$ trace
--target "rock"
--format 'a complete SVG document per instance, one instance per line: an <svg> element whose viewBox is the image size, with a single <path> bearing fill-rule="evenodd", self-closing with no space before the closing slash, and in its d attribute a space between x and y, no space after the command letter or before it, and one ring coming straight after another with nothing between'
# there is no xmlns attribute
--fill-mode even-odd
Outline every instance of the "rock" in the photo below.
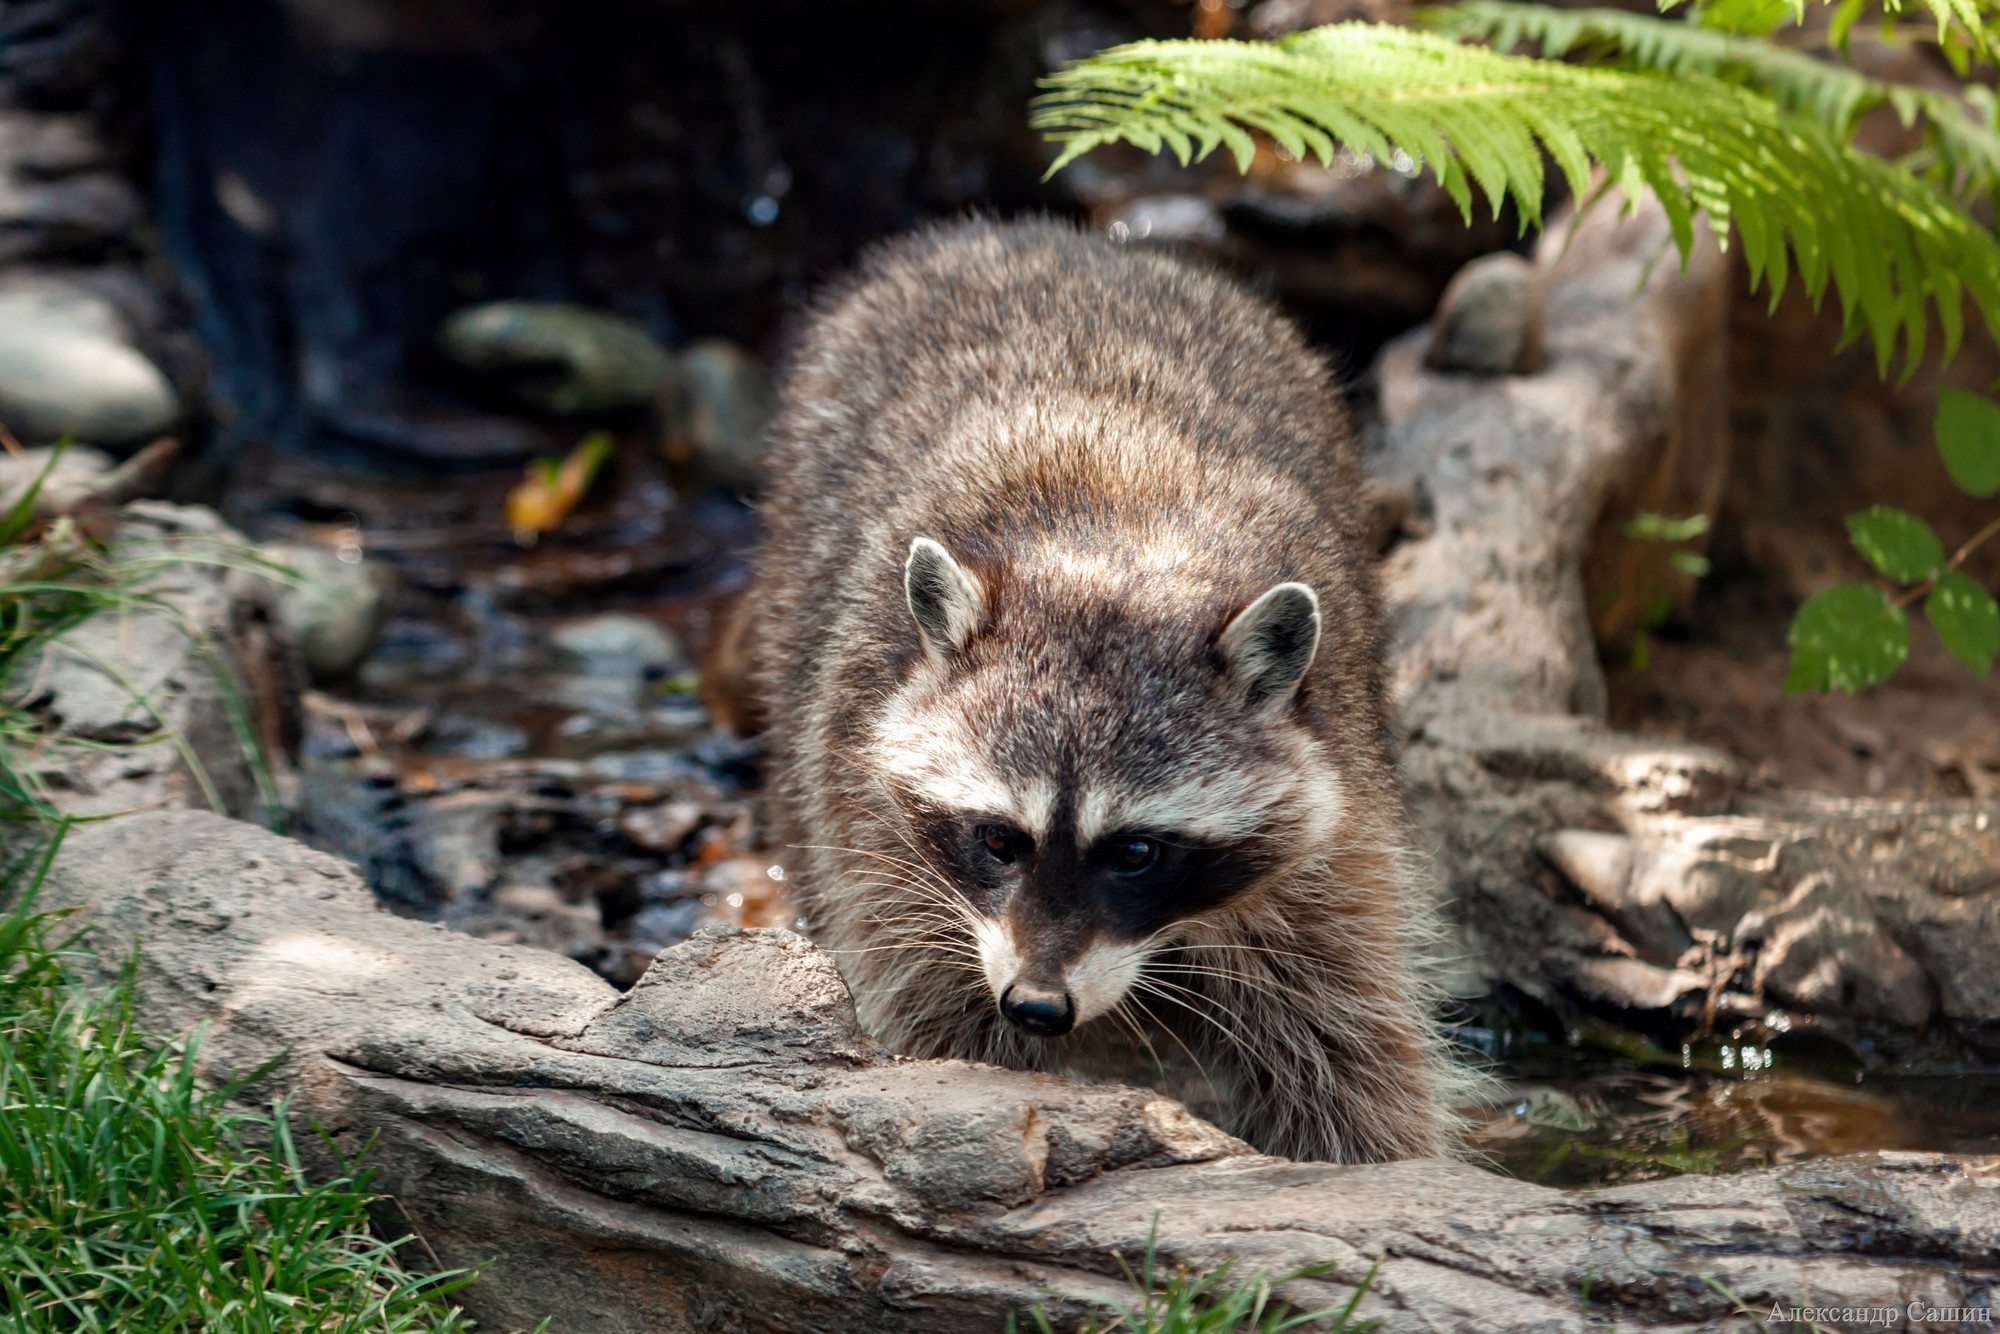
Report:
<svg viewBox="0 0 2000 1334"><path fill-rule="evenodd" d="M469 371L501 381L516 398L541 410L564 415L594 413L651 406L674 386L675 368L669 353L638 325L608 313L563 303L503 301L466 308L448 318L438 337L445 354Z"/></svg>
<svg viewBox="0 0 2000 1334"><path fill-rule="evenodd" d="M373 648L392 611L396 581L390 569L353 551L353 559L322 547L303 544L272 544L263 548L264 557L292 571L297 581L282 584L278 597L281 620L301 644L312 680L321 685L350 679Z"/></svg>
<svg viewBox="0 0 2000 1334"><path fill-rule="evenodd" d="M706 817L703 806L693 801L670 801L659 805L627 807L616 819L619 832L646 851L661 854L675 853Z"/></svg>
<svg viewBox="0 0 2000 1334"><path fill-rule="evenodd" d="M1670 884L1678 883L1678 876L1657 874L1650 863L1641 869L1636 841L1625 835L1566 828L1547 837L1539 844L1544 856L1608 918L1645 958L1656 964L1671 965L1695 944L1666 894Z"/></svg>
<svg viewBox="0 0 2000 1334"><path fill-rule="evenodd" d="M673 634L650 618L631 614L609 613L564 623L551 634L550 641L560 654L585 674L595 676L629 677L672 668L688 661L684 650Z"/></svg>
<svg viewBox="0 0 2000 1334"><path fill-rule="evenodd" d="M1453 277L1441 297L1425 362L1433 370L1505 375L1523 374L1539 369L1542 359L1543 315L1539 275L1533 265L1515 253L1500 252L1470 262Z"/></svg>
<svg viewBox="0 0 2000 1334"><path fill-rule="evenodd" d="M52 442L67 434L88 443L113 446L139 444L170 430L182 414L178 396L165 375L133 347L118 315L105 300L66 284L49 282L0 288L0 422L25 442Z"/></svg>
<svg viewBox="0 0 2000 1334"><path fill-rule="evenodd" d="M1378 364L1383 439L1370 459L1377 487L1420 495L1427 522L1399 525L1384 564L1384 589L1394 628L1390 675L1406 736L1404 771L1461 965L1447 982L1469 995L1504 981L1533 994L1628 1008L1672 1010L1699 1024L1706 1009L1753 1019L1781 1006L1861 1050L1908 1042L1939 1016L1966 1032L2000 1022L2000 893L1983 892L2000 862L2000 804L1985 802L1891 803L1745 795L1742 766L1708 747L1618 735L1605 727L1599 636L1630 629L1619 609L1672 586L1658 583L1620 529L1631 512L1705 513L1727 477L1729 269L1704 238L1683 272L1655 261L1668 232L1655 203L1620 221L1609 208L1587 217L1564 249L1565 220L1553 222L1536 264L1548 311L1546 365L1535 377L1443 375L1425 366L1426 336L1416 332L1389 346ZM1619 591L1605 600L1591 594L1593 569ZM1566 900L1548 865L1579 892L1588 909Z"/></svg>
<svg viewBox="0 0 2000 1334"><path fill-rule="evenodd" d="M34 751L37 776L59 811L76 816L100 815L158 805L214 808L252 818L273 818L291 786L289 757L299 734L297 697L305 674L298 648L281 628L271 583L240 568L249 544L206 508L139 501L118 512L107 539L113 558L185 556L160 562L127 586L134 599L122 612L94 615L46 643L10 675L8 686L48 731L48 741ZM142 740L160 744L102 746Z"/></svg>
<svg viewBox="0 0 2000 1334"><path fill-rule="evenodd" d="M271 1069L242 1096L253 1106L284 1088L332 1140L300 1137L308 1172L328 1176L365 1143L374 1177L446 1267L493 1259L461 1299L485 1328L528 1329L550 1314L572 1330L935 1332L993 1329L1039 1302L1060 1329L1125 1291L1112 1257L1140 1255L1153 1231L1160 1265L1205 1270L1231 1257L1241 1277L1330 1265L1285 1293L1310 1309L1339 1305L1373 1272L1357 1314L1392 1334L1445 1329L1520 1331L1578 1328L1585 1300L1641 1334L1720 1326L1737 1311L1790 1303L1978 1305L2000 1279L2000 1158L1890 1153L1569 1193L1438 1160L1345 1168L1264 1158L1149 1093L956 1062L895 1059L866 1043L832 962L788 931L713 930L664 953L623 997L582 966L545 951L485 942L380 911L352 869L277 835L202 813L155 811L74 830L43 892L49 908L82 907L96 950L78 964L113 971L138 941L138 1017L150 1031L177 1034L211 1021L201 1052L208 1071ZM1575 1109L1548 1104L1542 1114L1571 1125Z"/></svg>
<svg viewBox="0 0 2000 1334"><path fill-rule="evenodd" d="M115 465L110 455L89 446L73 445L64 450L53 471L46 471L55 453L53 446L29 448L20 454L0 453L0 513L10 512L32 484L40 483L40 493L81 487L110 473Z"/></svg>
<svg viewBox="0 0 2000 1334"><path fill-rule="evenodd" d="M453 929L490 942L526 945L571 958L583 958L602 945L603 933L599 911L595 907L569 903L560 892L549 886L515 883L496 887L482 902L468 902L445 913L443 920Z"/></svg>
<svg viewBox="0 0 2000 1334"><path fill-rule="evenodd" d="M689 470L701 481L746 493L754 490L765 443L764 432L776 402L769 374L760 362L741 347L725 339L703 339L691 344L680 358L684 397L666 431L665 449L670 462Z"/></svg>
<svg viewBox="0 0 2000 1334"><path fill-rule="evenodd" d="M0 262L101 250L109 243L127 237L144 216L144 204L130 183L105 167L106 155L87 116L0 109Z"/></svg>

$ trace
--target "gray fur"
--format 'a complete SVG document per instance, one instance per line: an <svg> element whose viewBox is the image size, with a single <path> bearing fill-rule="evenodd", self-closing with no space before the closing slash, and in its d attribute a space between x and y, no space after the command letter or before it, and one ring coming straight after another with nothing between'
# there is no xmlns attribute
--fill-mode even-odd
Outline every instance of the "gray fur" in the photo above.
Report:
<svg viewBox="0 0 2000 1334"><path fill-rule="evenodd" d="M1225 280L1160 254L1120 248L1057 223L972 223L924 231L881 248L821 304L796 348L773 429L766 524L744 639L769 729L775 821L812 934L840 961L869 1030L899 1050L1123 1079L1171 1093L1264 1150L1297 1157L1365 1161L1450 1152L1449 1072L1410 946L1420 929L1403 889L1409 835L1387 739L1379 610L1356 501L1361 479L1341 404L1326 365L1271 306ZM1130 1002L1057 1040L1026 1038L1000 1020L971 936L982 923L914 822L937 805L988 803L992 791L1056 839L1100 809L1166 792L1212 822L1244 821L1265 870L1236 898L1160 931ZM952 633L952 580L918 538L932 539L980 593L977 633ZM1009 907L1023 951L1074 949Z"/></svg>

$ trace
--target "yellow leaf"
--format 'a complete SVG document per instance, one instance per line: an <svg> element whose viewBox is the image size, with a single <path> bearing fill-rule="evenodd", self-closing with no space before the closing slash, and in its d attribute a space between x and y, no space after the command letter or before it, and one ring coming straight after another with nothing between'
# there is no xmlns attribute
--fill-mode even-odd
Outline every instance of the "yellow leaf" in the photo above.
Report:
<svg viewBox="0 0 2000 1334"><path fill-rule="evenodd" d="M583 499L614 445L610 434L600 431L587 435L562 461L539 459L529 463L525 479L511 490L506 501L506 521L519 545L532 545L541 533L553 531Z"/></svg>

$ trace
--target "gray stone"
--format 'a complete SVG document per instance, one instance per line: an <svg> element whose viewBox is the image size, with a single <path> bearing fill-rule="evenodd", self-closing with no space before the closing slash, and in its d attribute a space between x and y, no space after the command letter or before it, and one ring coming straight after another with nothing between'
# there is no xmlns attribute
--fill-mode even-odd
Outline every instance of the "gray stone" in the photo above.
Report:
<svg viewBox="0 0 2000 1334"><path fill-rule="evenodd" d="M1435 370L1504 375L1522 374L1539 369L1542 361L1543 318L1540 275L1534 266L1517 254L1502 252L1478 258L1462 268L1445 287L1435 319L1425 363Z"/></svg>
<svg viewBox="0 0 2000 1334"><path fill-rule="evenodd" d="M1096 1303L1125 1295L1113 1254L1138 1257L1156 1226L1158 1262L1204 1270L1232 1258L1241 1277L1329 1265L1284 1295L1313 1309L1339 1305L1373 1272L1358 1314L1389 1333L1584 1330L1588 1311L1616 1310L1619 1328L1649 1334L1722 1327L1737 1309L1788 1303L1974 1305L2000 1281L2000 1158L1891 1153L1568 1194L1438 1159L1351 1168L1265 1158L1150 1093L969 1064L890 1057L866 1041L832 962L788 931L714 929L660 955L639 986L622 996L583 967L543 950L485 942L382 912L351 868L279 836L203 813L157 811L75 830L43 893L49 907L81 907L107 973L138 943L140 1021L162 1034L212 1024L200 1051L210 1072L272 1066L246 1102L286 1087L342 1154L368 1144L373 1188L389 1193L443 1265L487 1265L463 1299L485 1328L626 1331L950 1332L992 1328L1039 1302L1059 1328L1075 1328ZM315 1137L299 1137L313 1174L342 1170Z"/></svg>
<svg viewBox="0 0 2000 1334"><path fill-rule="evenodd" d="M1592 531L1615 489L1659 469L1721 467L1698 443L1726 426L1729 267L1704 233L1685 270L1651 261L1668 236L1664 215L1647 203L1622 220L1610 200L1583 220L1564 248L1567 218L1554 219L1536 265L1548 315L1546 366L1535 376L1472 376L1439 372L1424 365L1431 333L1419 329L1388 345L1377 364L1383 432L1369 465L1378 486L1422 495L1428 521L1385 555L1382 584L1393 630L1389 685L1408 739L1403 763L1422 843L1432 850L1441 907L1456 936L1448 952L1460 960L1447 985L1475 996L1503 980L1534 994L1665 995L1681 985L1668 969L1640 975L1638 951L1602 918L1606 938L1548 947L1574 908L1546 889L1539 842L1560 829L1617 829L1635 837L1662 822L1725 811L1741 784L1740 766L1713 749L1620 736L1604 726L1605 688L1580 574Z"/></svg>
<svg viewBox="0 0 2000 1334"><path fill-rule="evenodd" d="M664 854L676 852L706 817L702 805L692 801L676 800L657 805L626 807L617 818L617 827L621 833L647 851Z"/></svg>
<svg viewBox="0 0 2000 1334"><path fill-rule="evenodd" d="M551 634L550 641L560 654L586 674L601 676L635 676L649 669L668 669L687 662L685 650L671 632L649 617L621 613L608 613L563 623Z"/></svg>
<svg viewBox="0 0 2000 1334"><path fill-rule="evenodd" d="M373 648L392 611L396 581L391 570L353 551L353 560L319 546L280 543L264 546L263 557L292 572L278 594L281 620L302 646L311 678L320 685L351 678Z"/></svg>
<svg viewBox="0 0 2000 1334"><path fill-rule="evenodd" d="M670 460L690 470L698 480L746 493L754 490L765 445L764 432L776 403L769 373L753 355L727 339L713 338L693 342L681 355L682 397L675 415L667 424L665 447Z"/></svg>
<svg viewBox="0 0 2000 1334"><path fill-rule="evenodd" d="M49 281L0 287L0 422L25 442L50 442L69 434L79 441L112 446L142 443L171 429L182 414L178 396L165 375L130 344L122 321L109 302L72 285Z"/></svg>
<svg viewBox="0 0 2000 1334"><path fill-rule="evenodd" d="M616 316L576 305L505 300L462 309L446 321L438 337L444 353L469 370L502 382L520 401L556 414L583 414L651 406L673 391L675 372L672 358L642 327Z"/></svg>
<svg viewBox="0 0 2000 1334"><path fill-rule="evenodd" d="M1384 562L1384 589L1395 632L1389 671L1407 737L1403 766L1459 962L1447 983L1467 995L1504 981L1537 995L1569 994L1612 1006L1676 1009L1697 1022L1711 996L1719 1013L1758 1017L1779 1006L1815 1018L1823 1035L1859 1043L1885 1029L1916 1030L1938 1015L1972 1027L2000 1022L2000 879L2000 806L1990 801L1899 803L1745 796L1740 765L1710 748L1617 735L1603 725L1604 687L1584 576L1606 508L1646 494L1667 513L1699 510L1727 463L1728 266L1703 238L1684 269L1654 261L1667 239L1666 220L1650 201L1621 221L1609 199L1564 244L1568 220L1554 220L1536 263L1548 310L1547 365L1535 377L1446 375L1426 367L1423 331L1389 345L1378 364L1384 432L1370 463L1381 491L1422 496L1427 522L1403 525ZM1588 910L1549 890L1544 860L1579 890ZM1648 596L1623 564L1614 583Z"/></svg>
<svg viewBox="0 0 2000 1334"><path fill-rule="evenodd" d="M2000 952L2000 916L1986 894L1957 898L1936 888L1978 883L1968 868L2000 863L1970 804L1953 814L1869 813L1865 803L1766 802L1753 818L1740 797L1741 770L1708 749L1617 736L1601 726L1603 686L1580 574L1595 524L1615 493L1676 485L1701 494L1725 455L1708 444L1725 428L1728 269L1705 241L1682 273L1652 262L1666 231L1652 204L1622 223L1605 210L1586 220L1565 252L1559 219L1539 261L1549 312L1547 367L1536 377L1459 378L1427 370L1421 333L1392 344L1379 364L1385 435L1374 461L1383 487L1420 487L1431 509L1428 529L1390 551L1385 584L1398 635L1390 667L1410 738L1405 764L1466 960L1462 990L1505 979L1532 992L1566 990L1609 1003L1662 1005L1721 984L1747 961L1756 994L1719 998L1736 1012L1781 1003L1833 1020L1918 1027L1934 1012L1987 1023L2000 994L1974 960ZM1568 907L1535 887L1536 852L1555 863L1613 929L1607 937L1576 929ZM1668 967L1697 942L1713 961L1694 972Z"/></svg>
<svg viewBox="0 0 2000 1334"><path fill-rule="evenodd" d="M117 513L108 540L112 560L168 557L126 582L135 599L120 613L99 613L49 641L15 671L5 685L45 726L47 740L36 752L38 777L58 810L75 816L103 815L160 805L213 808L247 817L272 818L290 789L288 755L298 733L297 698L305 674L296 646L280 627L271 583L242 569L249 545L210 510L140 501ZM103 746L145 740L156 744Z"/></svg>
<svg viewBox="0 0 2000 1334"><path fill-rule="evenodd" d="M105 167L107 156L87 116L0 109L0 262L100 248L108 241L128 236L144 216L144 203L129 182Z"/></svg>

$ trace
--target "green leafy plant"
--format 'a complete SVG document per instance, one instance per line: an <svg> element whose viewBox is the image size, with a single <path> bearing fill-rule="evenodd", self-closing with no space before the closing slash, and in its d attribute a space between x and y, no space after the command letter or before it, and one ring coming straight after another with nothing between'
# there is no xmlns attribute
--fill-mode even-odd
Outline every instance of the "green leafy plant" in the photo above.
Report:
<svg viewBox="0 0 2000 1334"><path fill-rule="evenodd" d="M1891 507L1876 506L1846 518L1854 546L1870 566L1897 588L1849 581L1820 591L1803 604L1790 631L1791 663L1785 681L1786 692L1814 690L1859 691L1886 679L1906 660L1910 646L1910 623L1905 608L1921 600L1925 616L1948 651L1983 679L2000 653L2000 602L1961 568L1974 552L2000 532L2000 517L1989 523L1949 555L1934 528L1919 517ZM1967 493L1984 499L2000 491L2000 405L1963 390L1945 389L1936 419L1936 440L1951 478Z"/></svg>
<svg viewBox="0 0 2000 1334"><path fill-rule="evenodd" d="M1794 271L1815 300L1830 286L1839 294L1851 331L1871 334L1885 372L1899 343L1910 367L1922 356L1933 313L1950 349L1962 339L1961 294L1969 293L1991 326L2000 326L2000 243L1948 193L1913 170L1867 155L1819 120L1785 107L1754 88L1702 73L1572 64L1457 44L1446 37L1381 25L1348 22L1295 34L1276 42L1142 42L1112 49L1051 75L1033 121L1062 145L1054 170L1101 144L1120 141L1192 161L1225 146L1247 170L1259 131L1294 155L1331 162L1339 149L1387 162L1400 153L1431 170L1469 218L1476 186L1496 214L1511 199L1525 225L1540 223L1547 161L1553 162L1576 198L1593 198L1614 184L1631 199L1649 191L1660 200L1683 258L1692 250L1696 216L1706 213L1719 237L1739 236L1752 282L1780 295Z"/></svg>
<svg viewBox="0 0 2000 1334"><path fill-rule="evenodd" d="M1183 1266L1168 1270L1157 1257L1158 1220L1156 1216L1140 1269L1135 1271L1114 1252L1133 1294L1130 1304L1112 1304L1082 1325L1077 1334L1278 1334L1313 1324L1329 1334L1361 1334L1378 1326L1379 1320L1354 1321L1357 1311L1377 1272L1372 1266L1342 1307L1298 1314L1274 1294L1278 1287L1329 1272L1331 1265L1310 1266L1274 1280L1260 1274L1243 1284L1230 1284L1231 1260L1201 1274L1190 1274ZM1056 1334L1053 1326L1039 1305L1029 1316L1031 1334ZM1009 1334L1017 1334L1017 1321L1010 1314L1006 1327Z"/></svg>
<svg viewBox="0 0 2000 1334"><path fill-rule="evenodd" d="M1762 22L1714 4L1690 15L1700 22L1607 9L1560 9L1506 0L1468 0L1428 13L1436 29L1460 40L1481 40L1504 52L1531 42L1547 60L1569 56L1667 74L1695 74L1749 87L1771 99L1785 111L1807 115L1844 143L1850 139L1862 114L1881 106L1890 106L1905 125L1923 124L1927 149L1900 164L1963 201L1988 197L2000 175L2000 133L1995 133L1992 92L1980 84L1968 84L1959 95L1870 77L1852 68L1762 37L1792 12L1786 3L1761 8Z"/></svg>
<svg viewBox="0 0 2000 1334"><path fill-rule="evenodd" d="M1626 538L1634 541L1666 544L1672 547L1667 556L1669 567L1698 580L1709 572L1710 565L1705 555L1682 544L1693 541L1707 532L1710 520L1702 513L1676 519L1644 511L1624 526ZM1671 597L1663 592L1655 595L1647 607L1632 641L1630 664L1632 671L1644 671L1650 663L1651 635L1667 622L1674 608Z"/></svg>
<svg viewBox="0 0 2000 1334"><path fill-rule="evenodd" d="M15 861L0 888L0 1206L0 1330L8 1334L419 1334L445 1334L470 1327L444 1298L471 1279L463 1270L419 1277L401 1265L401 1244L371 1235L365 1175L310 1185L303 1176L285 1104L259 1116L230 1110L246 1079L206 1085L196 1075L201 1034L163 1043L140 1032L133 1018L133 964L109 990L92 990L72 972L81 948L75 936L51 938L60 919L34 911L34 898L60 839L60 828L37 855Z"/></svg>

